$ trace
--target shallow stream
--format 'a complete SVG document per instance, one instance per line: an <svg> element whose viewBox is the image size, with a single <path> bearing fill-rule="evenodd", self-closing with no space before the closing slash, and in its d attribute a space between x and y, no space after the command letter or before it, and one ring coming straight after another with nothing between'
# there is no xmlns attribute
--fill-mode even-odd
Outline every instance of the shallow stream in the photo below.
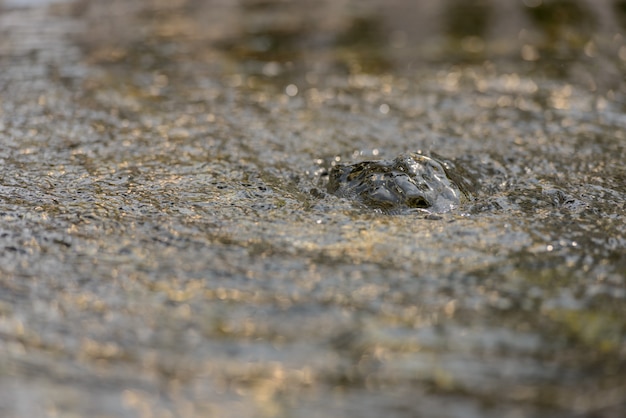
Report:
<svg viewBox="0 0 626 418"><path fill-rule="evenodd" d="M198 0L0 1L0 416L5 417L495 417L621 417L626 407L626 21L625 1L508 0L504 1ZM435 211L420 199L415 210L386 211L328 187L331 170L366 161L390 161L402 154L437 155L460 198Z"/></svg>

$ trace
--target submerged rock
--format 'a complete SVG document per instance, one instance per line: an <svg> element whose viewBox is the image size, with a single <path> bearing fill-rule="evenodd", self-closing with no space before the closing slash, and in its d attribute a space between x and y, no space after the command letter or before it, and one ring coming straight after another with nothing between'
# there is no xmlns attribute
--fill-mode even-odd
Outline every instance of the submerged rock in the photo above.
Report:
<svg viewBox="0 0 626 418"><path fill-rule="evenodd" d="M455 167L449 162L417 153L404 153L392 160L366 161L353 164L338 164L331 169L326 191L337 196L352 199L365 206L385 213L394 214L419 211L429 213L439 213L448 212L460 204L461 200L466 194L463 185L451 180L460 178L457 174L452 172Z"/></svg>

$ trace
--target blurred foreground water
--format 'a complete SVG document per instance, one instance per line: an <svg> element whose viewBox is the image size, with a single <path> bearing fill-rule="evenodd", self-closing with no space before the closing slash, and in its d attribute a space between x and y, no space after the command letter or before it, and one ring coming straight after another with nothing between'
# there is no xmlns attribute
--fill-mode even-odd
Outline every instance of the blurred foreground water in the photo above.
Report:
<svg viewBox="0 0 626 418"><path fill-rule="evenodd" d="M626 406L626 4L623 0L425 1L201 0L0 1L0 416L5 417L568 417L573 416L622 417ZM383 159L418 151L442 155L466 181L467 197L447 213L383 214L327 192L328 173L333 166Z"/></svg>

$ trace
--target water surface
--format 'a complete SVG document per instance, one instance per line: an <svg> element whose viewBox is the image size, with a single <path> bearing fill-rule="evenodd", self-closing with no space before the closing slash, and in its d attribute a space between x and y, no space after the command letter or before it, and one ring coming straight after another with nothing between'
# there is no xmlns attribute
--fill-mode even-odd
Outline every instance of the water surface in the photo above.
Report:
<svg viewBox="0 0 626 418"><path fill-rule="evenodd" d="M135 417L153 416L348 417L449 417L620 416L626 406L626 149L626 13L623 2L561 1L401 1L83 1L42 4L0 3L0 415L10 417L52 416ZM380 160L418 151L445 156L472 189L471 196L434 217L420 211L391 216L327 192L327 175L333 166Z"/></svg>

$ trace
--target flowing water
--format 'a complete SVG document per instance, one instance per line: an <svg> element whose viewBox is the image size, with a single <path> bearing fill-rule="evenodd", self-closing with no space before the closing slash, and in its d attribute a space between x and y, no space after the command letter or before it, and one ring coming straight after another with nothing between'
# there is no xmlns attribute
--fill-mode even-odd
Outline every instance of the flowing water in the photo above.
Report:
<svg viewBox="0 0 626 418"><path fill-rule="evenodd" d="M621 417L626 406L626 3L620 0L428 1L198 0L26 1L0 0L0 415L4 417L567 417L574 416Z"/></svg>

